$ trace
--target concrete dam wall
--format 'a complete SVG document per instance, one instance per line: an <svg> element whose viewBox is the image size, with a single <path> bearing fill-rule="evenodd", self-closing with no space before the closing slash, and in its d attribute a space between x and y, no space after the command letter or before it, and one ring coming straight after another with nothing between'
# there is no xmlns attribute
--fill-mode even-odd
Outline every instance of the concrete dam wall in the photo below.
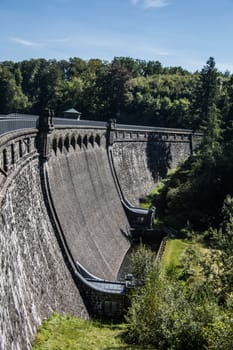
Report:
<svg viewBox="0 0 233 350"><path fill-rule="evenodd" d="M122 127L120 130L112 130L112 145L111 149L113 162L118 179L123 192L128 201L134 205L139 205L139 200L149 194L154 187L165 177L169 170L176 168L179 163L183 161L191 154L193 149L199 141L198 135L194 138L190 132L186 130L156 128L152 131L146 131L134 129L130 131Z"/></svg>
<svg viewBox="0 0 233 350"><path fill-rule="evenodd" d="M0 138L1 166L0 181L1 185L0 240L0 260L1 264L0 287L0 350L19 350L30 349L38 327L44 319L48 318L53 311L88 317L83 301L67 267L63 258L47 213L41 188L38 154L35 146L36 130L25 135L25 131ZM8 161L6 166L6 155L8 155Z"/></svg>
<svg viewBox="0 0 233 350"><path fill-rule="evenodd" d="M51 193L56 211L59 218L66 241L74 260L78 262L91 273L101 278L113 280L116 279L118 271L126 253L130 246L130 242L128 236L129 225L114 184L108 161L105 136L101 135L101 145L94 142L91 143L87 135L88 141L79 144L80 133L71 130L70 133L75 141L68 147L57 147L53 151L48 163L48 174ZM60 141L62 137L68 139L61 132L56 135L55 130L52 143L57 145L67 143ZM98 131L90 130L89 134L97 133ZM103 134L102 130L98 133Z"/></svg>
<svg viewBox="0 0 233 350"><path fill-rule="evenodd" d="M189 155L194 144L190 138L190 132L175 132L167 139L168 132L163 131L126 130L122 127L117 130L111 123L107 129L104 124L100 127L73 123L69 121L70 125L53 127L43 124L37 129L23 129L0 135L0 261L1 265L0 286L0 350L28 350L43 319L49 317L53 311L88 317L86 300L70 269L58 236L58 226L63 235L64 243L74 262L78 262L89 272L104 280L115 280L125 255L130 246L129 225L116 184L116 177L126 198L136 203L139 197L149 192L152 186L180 159ZM115 308L120 304L116 301Z"/></svg>

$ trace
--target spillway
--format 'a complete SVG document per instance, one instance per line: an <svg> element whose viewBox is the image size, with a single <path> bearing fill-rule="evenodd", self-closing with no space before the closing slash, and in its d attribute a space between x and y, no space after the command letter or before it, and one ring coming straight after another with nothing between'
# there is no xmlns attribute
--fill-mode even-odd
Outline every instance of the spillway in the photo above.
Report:
<svg viewBox="0 0 233 350"><path fill-rule="evenodd" d="M120 199L116 190L110 169L106 149L97 145L93 146L89 146L71 150L72 146L68 152L57 152L57 155L53 154L48 163L48 175L51 194L56 212L59 218L65 239L74 260L78 262L91 273L101 278L113 280L116 279L118 271L126 253L130 246L128 237L129 233L129 224L121 204Z"/></svg>

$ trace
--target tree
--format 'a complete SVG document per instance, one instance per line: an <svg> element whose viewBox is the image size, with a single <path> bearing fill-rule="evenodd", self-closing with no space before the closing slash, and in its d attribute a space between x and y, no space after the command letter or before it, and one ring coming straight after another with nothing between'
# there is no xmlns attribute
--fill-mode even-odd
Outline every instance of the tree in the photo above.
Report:
<svg viewBox="0 0 233 350"><path fill-rule="evenodd" d="M0 110L2 114L5 114L15 112L21 112L27 110L29 106L28 98L23 94L21 87L17 85L14 74L10 72L8 68L6 67L0 67L0 92L1 90L0 99Z"/></svg>
<svg viewBox="0 0 233 350"><path fill-rule="evenodd" d="M214 105L217 109L217 105L219 96L219 91L220 86L218 77L219 75L217 70L215 67L215 62L213 57L210 57L207 61L206 65L202 68L194 93L193 106L192 110L194 121L194 129L199 129L203 122L207 122L210 112Z"/></svg>

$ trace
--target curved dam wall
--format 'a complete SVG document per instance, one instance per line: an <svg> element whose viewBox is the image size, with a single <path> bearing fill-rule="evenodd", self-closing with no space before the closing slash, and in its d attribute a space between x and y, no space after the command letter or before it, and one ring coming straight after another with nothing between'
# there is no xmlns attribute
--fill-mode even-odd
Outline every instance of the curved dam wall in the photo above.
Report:
<svg viewBox="0 0 233 350"><path fill-rule="evenodd" d="M45 117L45 122L39 125L39 129L23 129L0 136L0 261L1 265L0 292L0 350L28 350L42 320L50 316L53 311L88 317L84 302L67 266L60 246L56 237L57 231L51 213L48 209L48 195L46 198L45 182L48 188L65 242L74 260L78 262L91 273L103 279L116 279L121 264L130 246L129 233L129 225L117 191L115 171L123 192L132 203L136 203L140 197L148 193L157 181L166 174L167 169L174 167L178 161L185 158L192 152L193 144L189 132L154 132L128 130L90 126L71 125L53 127ZM109 162L108 152L112 152L114 168Z"/></svg>
<svg viewBox="0 0 233 350"><path fill-rule="evenodd" d="M138 205L141 198L149 194L154 187L164 178L169 170L176 168L178 164L190 156L193 150L199 142L201 134L192 134L192 132L187 130L182 130L155 128L153 131L133 130L133 126L131 131L122 129L111 130L111 152L115 170L119 182L126 199L133 205Z"/></svg>
<svg viewBox="0 0 233 350"><path fill-rule="evenodd" d="M88 317L84 304L78 290L71 277L70 273L65 264L47 213L41 188L38 155L35 145L36 131L27 132L10 133L0 139L0 187L1 191L0 204L0 260L1 264L0 291L0 350L19 350L30 349L37 330L43 319L48 318L54 311Z"/></svg>
<svg viewBox="0 0 233 350"><path fill-rule="evenodd" d="M129 225L118 194L115 187L108 160L106 145L105 133L101 130L89 130L89 132L74 130L70 130L69 134L65 132L55 130L52 135L52 139L51 143L53 147L52 155L48 162L48 175L51 194L56 212L59 218L62 229L65 239L73 258L91 273L101 278L113 280L116 279L118 271L126 253L130 246L130 242L127 237L129 234Z"/></svg>

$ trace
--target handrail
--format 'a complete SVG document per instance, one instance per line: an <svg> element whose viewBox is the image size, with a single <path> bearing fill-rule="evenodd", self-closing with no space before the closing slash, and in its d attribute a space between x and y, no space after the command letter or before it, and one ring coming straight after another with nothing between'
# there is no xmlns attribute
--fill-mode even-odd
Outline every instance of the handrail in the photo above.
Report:
<svg viewBox="0 0 233 350"><path fill-rule="evenodd" d="M38 115L31 115L15 113L5 115L0 115L0 135L5 132L9 132L18 128L28 128L27 123L31 123L29 127L37 127L37 124L39 117ZM176 133L189 134L193 134L193 130L189 129L170 128L162 127L155 127L139 125L121 124L116 124L116 130L124 131L135 131L150 132L169 133L171 134ZM53 124L57 126L82 127L92 127L107 128L107 122L103 121L85 120L83 119L81 120L64 118L60 117L53 117ZM200 132L195 132L195 135L200 136L203 134ZM2 127L4 130L4 121L5 123L5 130L6 131L2 132ZM6 128L9 126L9 129Z"/></svg>

